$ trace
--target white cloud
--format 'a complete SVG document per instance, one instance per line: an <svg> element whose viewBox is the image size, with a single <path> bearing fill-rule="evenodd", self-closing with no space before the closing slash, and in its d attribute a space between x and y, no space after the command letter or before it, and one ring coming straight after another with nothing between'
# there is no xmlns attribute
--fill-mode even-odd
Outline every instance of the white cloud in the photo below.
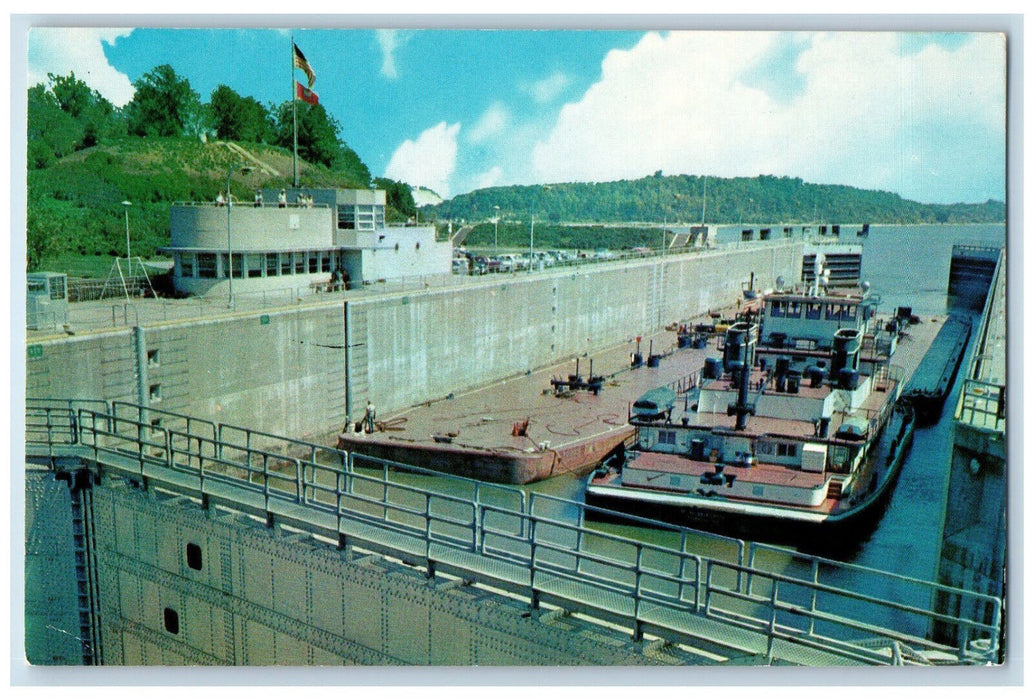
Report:
<svg viewBox="0 0 1034 700"><path fill-rule="evenodd" d="M489 106L479 119L469 130L466 135L468 141L475 144L479 144L503 132L510 120L510 114L502 103L496 102Z"/></svg>
<svg viewBox="0 0 1034 700"><path fill-rule="evenodd" d="M503 178L503 169L497 165L492 167L487 171L475 175L474 180L474 185L472 189L481 189L495 186L501 183Z"/></svg>
<svg viewBox="0 0 1034 700"><path fill-rule="evenodd" d="M408 34L399 30L394 30L382 29L375 32L376 38L382 53L381 75L389 79L393 80L398 78L398 73L395 61L395 50L404 44L408 38Z"/></svg>
<svg viewBox="0 0 1034 700"><path fill-rule="evenodd" d="M129 77L110 66L104 53L103 44L112 44L116 39L130 35L131 29L76 28L49 28L35 27L29 33L28 86L47 82L47 74L64 75L74 72L76 77L97 91L114 105L120 107L128 103L135 91Z"/></svg>
<svg viewBox="0 0 1034 700"><path fill-rule="evenodd" d="M1004 42L998 34L977 35L953 52L932 43L914 55L900 55L896 34L847 32L788 36L761 32L672 32L666 35L648 33L633 49L610 52L603 62L601 79L577 102L564 105L551 132L534 147L533 162L537 181L602 180L641 176L654 172L746 176L762 174L799 176L808 181L891 190L924 201L974 201L1004 196ZM803 77L799 92L786 99L747 84L745 80L779 41L805 40L795 68Z"/></svg>
<svg viewBox="0 0 1034 700"><path fill-rule="evenodd" d="M536 103L543 104L550 102L557 98L572 82L571 78L562 72L558 71L547 77L538 81L524 84L521 88L530 95Z"/></svg>
<svg viewBox="0 0 1034 700"><path fill-rule="evenodd" d="M448 125L443 121L421 133L417 140L406 140L395 150L385 170L385 177L412 185L430 188L443 197L448 197L450 192L450 179L456 167L457 147L457 138L461 127L459 123Z"/></svg>

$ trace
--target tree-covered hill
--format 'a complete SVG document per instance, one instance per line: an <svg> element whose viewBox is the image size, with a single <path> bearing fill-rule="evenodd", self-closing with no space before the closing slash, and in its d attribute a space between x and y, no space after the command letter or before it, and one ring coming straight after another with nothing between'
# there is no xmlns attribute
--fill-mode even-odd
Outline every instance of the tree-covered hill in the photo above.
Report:
<svg viewBox="0 0 1034 700"><path fill-rule="evenodd" d="M125 256L125 201L130 201L129 220L134 254L148 256L168 242L169 204L178 200L213 200L226 186L227 173L240 163L255 164L238 149L244 148L265 167L232 176L234 196L250 199L255 188L293 185L294 168L292 158L297 114L298 184L309 187L382 187L388 191L389 217L404 218L416 214L407 184L372 177L368 168L340 136L340 125L318 104L284 102L279 105L263 105L220 84L207 102L168 65L157 66L134 83L134 98L123 108L117 108L73 74L62 76L48 75L48 81L29 88L27 96L27 269L34 270L45 262L76 256Z"/></svg>
<svg viewBox="0 0 1034 700"><path fill-rule="evenodd" d="M684 175L664 176L659 172L653 176L634 180L587 183L559 183L546 186L513 186L488 188L457 196L437 206L424 208L425 216L451 220L483 221L495 217L496 207L504 220L529 220L533 212L536 219L555 222L656 222L761 223L975 223L1002 222L1005 218L1005 203L992 200L981 204L925 204L904 199L890 192L864 190L848 186L812 184L797 178L766 176L751 178L721 178Z"/></svg>
<svg viewBox="0 0 1034 700"><path fill-rule="evenodd" d="M129 220L134 255L152 256L157 248L169 244L169 205L177 201L213 201L219 192L226 190L226 174L245 159L221 142L206 142L186 137L125 137L70 154L45 168L30 170L27 175L27 249L29 270L35 269L45 259L69 255L125 256L125 209L121 202L130 201ZM291 152L273 145L238 144L281 175L270 174L254 167L249 173L233 173L231 191L235 197L250 201L255 188L291 186L293 173ZM365 166L350 170L333 170L299 160L299 184L303 186L370 187L370 180Z"/></svg>

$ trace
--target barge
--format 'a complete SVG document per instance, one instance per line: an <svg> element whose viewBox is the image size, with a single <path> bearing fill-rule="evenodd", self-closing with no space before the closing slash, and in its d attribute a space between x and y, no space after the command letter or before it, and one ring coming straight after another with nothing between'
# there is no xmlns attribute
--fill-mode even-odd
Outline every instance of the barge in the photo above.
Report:
<svg viewBox="0 0 1034 700"><path fill-rule="evenodd" d="M930 350L926 355L904 392L902 399L913 407L919 424L925 426L934 424L940 417L944 403L953 385L969 340L972 324L969 317L957 314L950 314L946 319L940 329Z"/></svg>
<svg viewBox="0 0 1034 700"><path fill-rule="evenodd" d="M897 402L908 370L890 363L902 333L899 321L880 322L874 317L879 299L867 289L831 292L817 284L803 292L779 291L766 296L760 323L745 319L727 329L721 343L722 357L707 357L687 391L659 402L657 393L630 411L629 424L635 428L635 443L622 459L615 458L591 476L586 487L586 505L759 539L803 541L819 546L847 544L876 522L890 494L911 443L915 422L910 410Z"/></svg>
<svg viewBox="0 0 1034 700"><path fill-rule="evenodd" d="M498 483L525 484L565 474L584 475L630 444L636 429L627 422L628 406L650 388L691 374L706 353L706 344L684 342L686 338L706 338L706 334L687 331L687 325L676 325L649 338L633 338L592 358L576 357L556 366L512 378L498 384L415 406L383 420L357 421L345 426L338 437L337 448L351 452L361 461L363 454L396 463Z"/></svg>

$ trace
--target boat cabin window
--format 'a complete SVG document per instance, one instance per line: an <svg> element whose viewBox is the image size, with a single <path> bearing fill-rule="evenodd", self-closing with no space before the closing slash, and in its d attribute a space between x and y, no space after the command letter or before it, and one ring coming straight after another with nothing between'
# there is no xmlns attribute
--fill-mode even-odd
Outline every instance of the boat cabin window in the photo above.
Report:
<svg viewBox="0 0 1034 700"><path fill-rule="evenodd" d="M676 445L676 432L671 430L658 430L658 443L663 444Z"/></svg>
<svg viewBox="0 0 1034 700"><path fill-rule="evenodd" d="M820 320L822 316L822 309L823 305L820 303L807 303L805 307L805 317L809 320Z"/></svg>
<svg viewBox="0 0 1034 700"><path fill-rule="evenodd" d="M786 313L786 302L777 300L772 302L770 306L770 315L774 318L779 317L777 318L785 317Z"/></svg>
<svg viewBox="0 0 1034 700"><path fill-rule="evenodd" d="M802 304L798 301L792 301L787 303L786 314L786 318L800 318L802 311Z"/></svg>

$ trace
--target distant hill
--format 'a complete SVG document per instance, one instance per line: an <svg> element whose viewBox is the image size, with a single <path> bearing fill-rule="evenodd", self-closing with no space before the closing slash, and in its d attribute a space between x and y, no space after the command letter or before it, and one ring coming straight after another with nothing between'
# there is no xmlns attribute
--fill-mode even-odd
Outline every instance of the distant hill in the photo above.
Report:
<svg viewBox="0 0 1034 700"><path fill-rule="evenodd" d="M226 189L227 173L241 162L254 167L251 172L231 175L233 196L250 201L255 188L290 186L294 180L291 151L263 144L203 142L195 138L124 137L63 157L47 167L27 171L27 234L29 270L37 269L43 261L67 255L125 256L125 201L129 201L129 224L133 254L147 257L169 242L169 204L178 201L213 201L219 192ZM315 187L369 187L368 174L360 161L355 172L332 171L299 159L299 185Z"/></svg>
<svg viewBox="0 0 1034 700"><path fill-rule="evenodd" d="M665 176L659 173L636 180L560 183L543 186L513 186L488 188L457 196L434 207L421 209L425 217L446 220L486 221L494 216L497 205L504 220L528 220L533 211L537 220L569 223L632 222L673 222L696 223L705 218L708 223L862 223L907 224L930 223L996 223L1005 221L1005 203L992 200L977 204L925 204L908 200L890 192L866 190L845 186L806 183L799 178L764 176L752 178L706 178L706 199L704 177L687 175Z"/></svg>
<svg viewBox="0 0 1034 700"><path fill-rule="evenodd" d="M424 187L412 187L412 196L417 207L434 206L441 204L443 201L442 197L432 190Z"/></svg>

